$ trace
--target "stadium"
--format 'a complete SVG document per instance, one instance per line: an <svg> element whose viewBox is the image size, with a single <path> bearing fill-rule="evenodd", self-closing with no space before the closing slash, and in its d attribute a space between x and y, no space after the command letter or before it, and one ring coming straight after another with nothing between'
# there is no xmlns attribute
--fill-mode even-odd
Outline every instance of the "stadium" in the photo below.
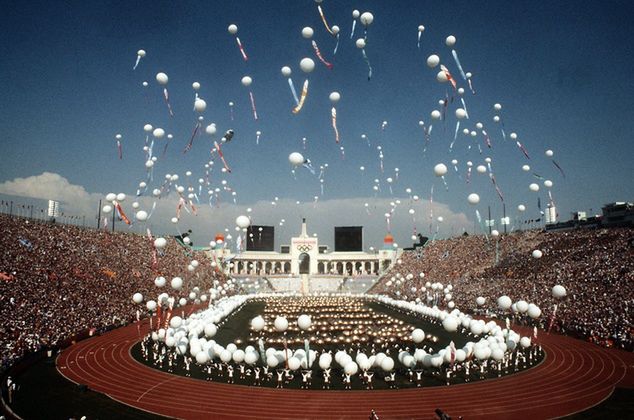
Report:
<svg viewBox="0 0 634 420"><path fill-rule="evenodd" d="M634 67L634 58L613 47L633 35L626 2L527 5L523 3L340 1L151 2L58 4L33 0L9 5L1 19L6 36L0 38L3 54L0 192L0 419L380 419L633 418L634 406L634 212L628 110L634 109L629 80L601 76L605 69Z"/></svg>

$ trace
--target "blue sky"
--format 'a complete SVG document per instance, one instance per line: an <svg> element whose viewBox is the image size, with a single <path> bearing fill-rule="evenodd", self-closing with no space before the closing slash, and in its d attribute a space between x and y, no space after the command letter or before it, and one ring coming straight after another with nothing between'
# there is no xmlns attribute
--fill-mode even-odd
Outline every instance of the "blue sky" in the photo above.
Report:
<svg viewBox="0 0 634 420"><path fill-rule="evenodd" d="M219 133L234 128L235 139L222 149L234 172L228 175L213 172L214 187L223 179L238 193L238 204L244 207L275 199L306 202L353 199L378 204L377 214L386 212L385 203L399 197L407 201L406 187L428 202L431 185L435 185L434 201L446 205L449 213L475 218L465 197L474 191L481 196L480 211L484 214L489 203L497 213L501 204L487 176L473 173L470 184L465 183L466 161L482 164L486 156L493 158L493 170L509 210L524 202L534 216L538 195L547 204L547 193L540 180L521 170L523 163L554 183L552 194L562 218L577 209L599 208L605 202L633 199L634 153L631 137L634 84L629 74L634 67L632 2L516 2L324 1L322 5L328 22L341 28L339 51L333 56L335 39L326 32L313 0L296 1L160 2L14 2L4 7L0 28L0 125L2 129L0 183L51 172L94 194L120 190L132 195L145 176L142 125L149 123L175 135L164 159L161 155L164 140L157 141L155 177L191 170L197 180L209 155L212 138L205 134L196 138L189 154L181 153L195 124L192 82L201 82L200 94L207 102L204 124L217 123ZM471 140L460 133L451 154L448 147L454 137L456 100L449 107L446 122L434 122L429 149L423 154L424 137L417 121L431 122L430 112L438 107L438 100L452 94L451 85L436 82L436 70L425 66L426 57L435 52L463 87L467 88L444 41L449 34L457 36L456 48L465 71L471 71L477 95L464 94L470 118L461 124L471 128L481 120L494 143L489 151L478 136L483 155ZM305 77L298 65L303 56L316 60L305 107L297 116L290 112L294 102L280 68L289 64L298 91ZM375 73L368 82L366 64L350 36L353 8L374 13L366 50ZM317 166L328 162L322 197L318 180L301 168L291 177L288 155L298 150ZM499 126L492 122L495 102L501 103L506 133L516 132L532 158L528 161L511 140L503 141ZM169 90L175 117L170 119L154 76L160 70L170 75ZM328 70L316 59L309 41L301 37L302 27L312 26L319 48L335 68ZM337 108L341 145L334 142L328 96L333 90L342 93ZM252 119L248 91L239 81L249 74L260 120ZM449 166L448 192L433 174L433 166L441 161ZM235 23L250 60L244 63L227 25ZM281 214L271 216L263 205L258 222L277 225ZM567 175L564 180L543 151L550 148ZM123 134L123 160L118 159L114 135ZM137 69L131 70L140 47L148 51ZM398 166L399 176L390 195L387 180ZM385 231L385 222L379 217L367 228ZM380 173L377 146L383 148L385 172ZM420 50L416 48L417 27L424 24ZM357 204L346 211L363 216L366 210ZM533 181L543 186L537 195L527 188ZM380 179L381 191L375 199L374 179ZM402 204L399 217L407 220L407 204ZM235 102L233 122L230 118L228 101ZM449 162L457 158L460 179ZM362 36L362 25L357 23L355 39ZM337 223L338 214L331 214L330 227ZM370 138L371 147L360 137L364 133ZM257 130L262 132L259 146L255 140ZM302 149L302 138L307 137L307 150ZM420 231L429 223L418 221ZM338 147L345 146L345 161Z"/></svg>

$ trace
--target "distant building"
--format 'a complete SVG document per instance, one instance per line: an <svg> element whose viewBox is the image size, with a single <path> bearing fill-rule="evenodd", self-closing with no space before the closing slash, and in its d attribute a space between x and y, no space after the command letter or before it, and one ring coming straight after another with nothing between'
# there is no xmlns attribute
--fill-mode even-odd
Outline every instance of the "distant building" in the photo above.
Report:
<svg viewBox="0 0 634 420"><path fill-rule="evenodd" d="M546 210L545 215L545 223L548 224L553 224L557 223L557 216L556 207L553 205L549 204Z"/></svg>
<svg viewBox="0 0 634 420"><path fill-rule="evenodd" d="M605 205L602 209L603 214L602 223L605 227L620 226L634 226L634 203L628 202L615 202Z"/></svg>

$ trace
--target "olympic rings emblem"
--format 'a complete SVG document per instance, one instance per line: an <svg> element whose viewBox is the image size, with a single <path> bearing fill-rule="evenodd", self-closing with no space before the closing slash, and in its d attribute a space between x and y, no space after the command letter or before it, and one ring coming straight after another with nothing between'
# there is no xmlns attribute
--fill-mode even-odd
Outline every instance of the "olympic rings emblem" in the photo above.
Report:
<svg viewBox="0 0 634 420"><path fill-rule="evenodd" d="M302 245L298 245L297 247L298 251L303 252L308 252L312 250L312 245L306 244Z"/></svg>

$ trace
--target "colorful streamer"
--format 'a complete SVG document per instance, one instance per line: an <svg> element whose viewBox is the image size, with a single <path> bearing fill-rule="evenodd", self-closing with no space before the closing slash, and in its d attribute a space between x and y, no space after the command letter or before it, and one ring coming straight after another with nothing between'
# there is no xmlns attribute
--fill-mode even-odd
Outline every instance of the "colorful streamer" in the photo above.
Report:
<svg viewBox="0 0 634 420"><path fill-rule="evenodd" d="M235 38L239 48L241 54L244 60L244 61L248 61L248 57L242 44L239 38L239 37L236 36Z"/></svg>
<svg viewBox="0 0 634 420"><path fill-rule="evenodd" d="M373 71L369 60L365 51L365 48L364 48L362 49L361 49L364 60L365 60L368 67L368 81L371 79Z"/></svg>
<svg viewBox="0 0 634 420"><path fill-rule="evenodd" d="M333 64L325 60L320 51L315 40L312 40L312 45L316 55L319 60L330 70L333 68Z"/></svg>
<svg viewBox="0 0 634 420"><path fill-rule="evenodd" d="M183 152L183 154L187 153L192 147L194 139L196 136L201 126L201 123L199 122L198 121L194 128L192 134L188 143L184 149Z"/></svg>
<svg viewBox="0 0 634 420"><path fill-rule="evenodd" d="M441 69L444 73L447 79L451 84L454 90L456 90L457 86L456 82L452 75L451 74L445 66L441 64L440 67Z"/></svg>
<svg viewBox="0 0 634 420"><path fill-rule="evenodd" d="M339 134L337 127L337 113L335 107L332 107L331 111L332 121L332 126L335 134L335 138L337 145L340 141Z"/></svg>
<svg viewBox="0 0 634 420"><path fill-rule="evenodd" d="M300 112L303 106L308 93L308 89L309 83L308 79L306 79L303 85L299 102L297 103L296 107L294 107L292 111L295 115L296 114Z"/></svg>
<svg viewBox="0 0 634 420"><path fill-rule="evenodd" d="M231 173L231 170L226 161L224 158L222 151L219 144L215 141L214 142L215 150L218 154L218 155L222 162L227 172Z"/></svg>
<svg viewBox="0 0 634 420"><path fill-rule="evenodd" d="M453 56L460 73L463 79L466 81L467 79L465 72L464 72L458 57L457 53L455 49L452 49L452 54Z"/></svg>
<svg viewBox="0 0 634 420"><path fill-rule="evenodd" d="M169 99L169 93L166 87L163 89L163 93L164 99L168 108L169 113L171 117L174 117L174 113L173 113Z"/></svg>
<svg viewBox="0 0 634 420"><path fill-rule="evenodd" d="M254 118L257 122L258 119L258 116L255 103L254 96L252 92L253 91L249 91L249 94L251 105Z"/></svg>
<svg viewBox="0 0 634 420"><path fill-rule="evenodd" d="M299 99L292 80L290 77L287 79L293 97L295 101L296 107L299 103Z"/></svg>
<svg viewBox="0 0 634 420"><path fill-rule="evenodd" d="M325 16L321 7L321 5L318 5L318 10L323 23L328 32L332 35L334 35L333 31L332 30L329 26L326 20Z"/></svg>
<svg viewBox="0 0 634 420"><path fill-rule="evenodd" d="M516 141L516 143L517 145L526 157L528 159L530 159L530 156L529 156L527 151L522 144L518 141Z"/></svg>

